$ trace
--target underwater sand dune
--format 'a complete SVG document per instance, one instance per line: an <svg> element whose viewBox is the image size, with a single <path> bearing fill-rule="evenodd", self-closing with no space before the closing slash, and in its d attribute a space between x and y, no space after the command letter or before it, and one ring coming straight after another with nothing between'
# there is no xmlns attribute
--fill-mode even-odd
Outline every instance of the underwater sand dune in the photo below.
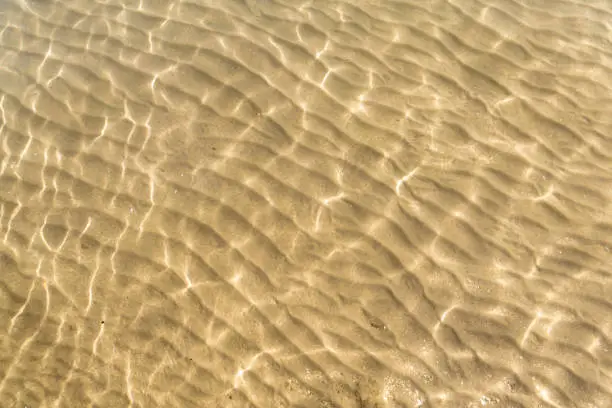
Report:
<svg viewBox="0 0 612 408"><path fill-rule="evenodd" d="M612 4L608 1L354 1L84 1L10 0L0 5L0 407L526 407L612 407L612 52Z"/></svg>

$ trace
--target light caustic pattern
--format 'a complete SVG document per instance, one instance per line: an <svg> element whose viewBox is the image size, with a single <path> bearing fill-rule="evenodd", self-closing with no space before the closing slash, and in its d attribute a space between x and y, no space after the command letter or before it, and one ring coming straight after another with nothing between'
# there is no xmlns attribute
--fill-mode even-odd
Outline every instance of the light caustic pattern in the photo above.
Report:
<svg viewBox="0 0 612 408"><path fill-rule="evenodd" d="M594 407L612 407L612 242L612 121L612 7L608 1L571 2L454 0L446 1L151 1L147 0L59 1L4 0L0 16L0 405L8 407Z"/></svg>

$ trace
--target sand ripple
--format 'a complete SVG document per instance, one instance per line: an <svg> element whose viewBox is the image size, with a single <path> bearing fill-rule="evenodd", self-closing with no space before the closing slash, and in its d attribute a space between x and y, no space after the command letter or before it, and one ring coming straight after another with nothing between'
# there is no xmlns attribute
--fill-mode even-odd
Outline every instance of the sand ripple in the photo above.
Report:
<svg viewBox="0 0 612 408"><path fill-rule="evenodd" d="M0 9L0 402L1 407L598 407L612 407L612 197L609 186L612 182L612 7L609 1L477 1L341 1L245 0L159 1L9 0Z"/></svg>

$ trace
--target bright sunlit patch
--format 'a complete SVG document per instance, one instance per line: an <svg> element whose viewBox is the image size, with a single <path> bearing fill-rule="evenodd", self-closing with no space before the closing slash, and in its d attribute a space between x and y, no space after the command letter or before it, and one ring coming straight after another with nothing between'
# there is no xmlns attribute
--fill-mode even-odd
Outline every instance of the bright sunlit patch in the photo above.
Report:
<svg viewBox="0 0 612 408"><path fill-rule="evenodd" d="M445 311L443 312L440 318L440 322L444 322L444 321L447 317L449 313L453 311L457 306L458 305L453 305Z"/></svg>
<svg viewBox="0 0 612 408"><path fill-rule="evenodd" d="M287 63L287 59L280 45L276 43L276 42L272 36L269 36L268 38L268 42L278 51L281 62L285 65Z"/></svg>
<svg viewBox="0 0 612 408"><path fill-rule="evenodd" d="M538 311L537 309L535 318L534 318L525 331L525 332L521 341L521 347L524 347L527 340L533 328L537 323L539 321L543 314L539 309Z"/></svg>
<svg viewBox="0 0 612 408"><path fill-rule="evenodd" d="M397 195L399 195L401 186L406 182L411 179L413 175L417 172L419 168L417 167L404 176L396 182L395 190Z"/></svg>
<svg viewBox="0 0 612 408"><path fill-rule="evenodd" d="M535 388L537 394L543 401L556 407L559 407L559 405L555 403L554 403L553 399L551 395L551 391L546 387L540 384L536 384Z"/></svg>
<svg viewBox="0 0 612 408"><path fill-rule="evenodd" d="M229 280L230 282L235 285L239 283L240 282L242 278L242 274L240 273L235 273Z"/></svg>
<svg viewBox="0 0 612 408"><path fill-rule="evenodd" d="M350 107L350 112L353 114L363 113L367 113L367 111L364 103L365 99L365 95L363 94L357 97L358 101L358 102L354 104Z"/></svg>
<svg viewBox="0 0 612 408"><path fill-rule="evenodd" d="M340 201L344 197L344 193L341 192L337 194L338 195L328 197L322 200L323 205L327 206L336 201Z"/></svg>
<svg viewBox="0 0 612 408"><path fill-rule="evenodd" d="M327 40L323 48L315 54L316 59L319 59L328 48L329 44L329 40Z"/></svg>
<svg viewBox="0 0 612 408"><path fill-rule="evenodd" d="M392 41L395 42L399 42L401 38L399 31L396 29L395 28Z"/></svg>
<svg viewBox="0 0 612 408"><path fill-rule="evenodd" d="M240 385L244 383L244 376L247 371L251 370L255 363L257 359L263 356L265 352L259 352L252 357L244 368L240 367L234 376L234 380L233 382L234 388L239 388Z"/></svg>
<svg viewBox="0 0 612 408"><path fill-rule="evenodd" d="M325 84L328 78L333 71L334 70L330 68L324 76L320 84L320 86L323 90L325 88Z"/></svg>
<svg viewBox="0 0 612 408"><path fill-rule="evenodd" d="M244 381L243 377L246 370L244 369L239 369L236 373L234 377L234 381L233 382L234 388L239 388L239 387Z"/></svg>
<svg viewBox="0 0 612 408"><path fill-rule="evenodd" d="M453 210L451 214L456 218L464 219L465 217L465 213L459 210Z"/></svg>
<svg viewBox="0 0 612 408"><path fill-rule="evenodd" d="M588 351L592 354L594 354L596 350L598 350L601 346L601 341L599 337L595 337L591 343L587 348Z"/></svg>

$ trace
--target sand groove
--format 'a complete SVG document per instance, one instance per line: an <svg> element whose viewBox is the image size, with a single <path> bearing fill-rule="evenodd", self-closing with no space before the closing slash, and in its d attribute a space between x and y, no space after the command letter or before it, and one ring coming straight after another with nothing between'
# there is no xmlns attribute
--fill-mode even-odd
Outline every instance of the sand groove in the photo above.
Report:
<svg viewBox="0 0 612 408"><path fill-rule="evenodd" d="M557 2L497 0L319 2L315 1L39 1L13 0L2 5L0 32L0 297L0 407L157 407L612 407L612 294L611 255L612 84L611 4L606 0Z"/></svg>

